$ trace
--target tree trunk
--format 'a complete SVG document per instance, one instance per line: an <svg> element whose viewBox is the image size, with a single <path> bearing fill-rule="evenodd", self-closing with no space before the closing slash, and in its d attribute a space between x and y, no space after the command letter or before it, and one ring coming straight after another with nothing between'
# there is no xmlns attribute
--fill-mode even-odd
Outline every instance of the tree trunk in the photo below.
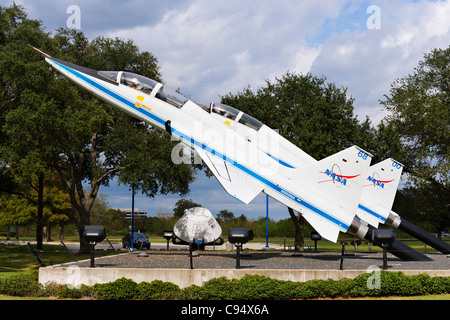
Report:
<svg viewBox="0 0 450 320"><path fill-rule="evenodd" d="M44 176L41 172L38 177L38 204L37 213L36 234L36 250L43 250L43 203L44 181Z"/></svg>
<svg viewBox="0 0 450 320"><path fill-rule="evenodd" d="M295 227L295 236L294 241L295 251L300 251L303 249L304 245L304 237L303 228L305 220L303 216L302 216L300 212L298 212L298 216L297 214L296 216L292 208L288 207L288 210Z"/></svg>
<svg viewBox="0 0 450 320"><path fill-rule="evenodd" d="M65 226L64 223L60 223L59 239L60 241L64 241L65 239L64 234L65 230Z"/></svg>
<svg viewBox="0 0 450 320"><path fill-rule="evenodd" d="M89 213L85 212L84 211L82 215L80 212L80 223L76 225L79 233L80 244L80 248L79 253L89 253L90 249L89 242L84 239L83 236L84 227L87 225L90 225L90 217Z"/></svg>
<svg viewBox="0 0 450 320"><path fill-rule="evenodd" d="M52 231L52 227L50 223L47 226L47 241L49 242L53 241L51 235Z"/></svg>

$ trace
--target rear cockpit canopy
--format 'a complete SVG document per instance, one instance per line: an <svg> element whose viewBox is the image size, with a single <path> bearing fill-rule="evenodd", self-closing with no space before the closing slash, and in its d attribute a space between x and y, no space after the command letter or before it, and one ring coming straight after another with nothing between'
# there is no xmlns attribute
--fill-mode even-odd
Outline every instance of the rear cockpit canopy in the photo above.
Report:
<svg viewBox="0 0 450 320"><path fill-rule="evenodd" d="M263 126L263 123L247 114L239 110L227 105L220 103L215 103L211 104L210 110L214 113L218 114L224 117L238 122L257 131Z"/></svg>

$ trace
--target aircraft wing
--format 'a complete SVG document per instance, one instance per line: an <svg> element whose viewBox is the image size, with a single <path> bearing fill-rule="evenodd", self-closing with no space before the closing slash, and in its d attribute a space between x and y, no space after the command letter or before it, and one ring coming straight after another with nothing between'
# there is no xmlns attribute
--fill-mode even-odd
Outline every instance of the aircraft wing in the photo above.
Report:
<svg viewBox="0 0 450 320"><path fill-rule="evenodd" d="M230 195L246 204L250 203L263 189L264 187L261 183L239 170L231 164L218 157L208 153L198 147L194 147L195 150L205 163L223 187Z"/></svg>

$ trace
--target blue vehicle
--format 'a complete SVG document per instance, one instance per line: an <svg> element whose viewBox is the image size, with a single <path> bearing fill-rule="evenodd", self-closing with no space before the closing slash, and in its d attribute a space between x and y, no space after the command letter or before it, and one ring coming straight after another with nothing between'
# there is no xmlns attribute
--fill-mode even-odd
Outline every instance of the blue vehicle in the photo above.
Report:
<svg viewBox="0 0 450 320"><path fill-rule="evenodd" d="M134 232L133 235L133 247L137 249L140 249L145 248L150 249L151 243L150 239L147 237L142 233ZM131 246L131 233L127 233L122 240L122 247L125 248L130 248Z"/></svg>

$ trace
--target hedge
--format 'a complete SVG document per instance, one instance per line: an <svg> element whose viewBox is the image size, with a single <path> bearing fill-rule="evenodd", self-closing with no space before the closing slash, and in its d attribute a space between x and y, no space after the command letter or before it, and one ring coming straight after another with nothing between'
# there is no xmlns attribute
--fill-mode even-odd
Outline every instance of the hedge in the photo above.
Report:
<svg viewBox="0 0 450 320"><path fill-rule="evenodd" d="M193 285L182 289L173 283L157 280L137 283L130 279L122 278L110 283L87 286L83 285L79 288L73 288L66 285L48 284L44 286L38 283L37 272L30 275L22 275L0 278L0 294L18 296L50 296L75 299L86 297L103 300L168 300L172 299L183 300L253 300L281 300L300 299L365 297L372 296L408 296L450 293L450 277L434 277L424 274L408 276L400 272L392 272L382 271L378 274L362 274L353 279L344 278L338 281L332 280L313 280L304 282L282 281L259 275L247 275L239 279L228 279L224 277L212 279L206 282L201 286ZM379 279L379 285L368 285L375 279Z"/></svg>

